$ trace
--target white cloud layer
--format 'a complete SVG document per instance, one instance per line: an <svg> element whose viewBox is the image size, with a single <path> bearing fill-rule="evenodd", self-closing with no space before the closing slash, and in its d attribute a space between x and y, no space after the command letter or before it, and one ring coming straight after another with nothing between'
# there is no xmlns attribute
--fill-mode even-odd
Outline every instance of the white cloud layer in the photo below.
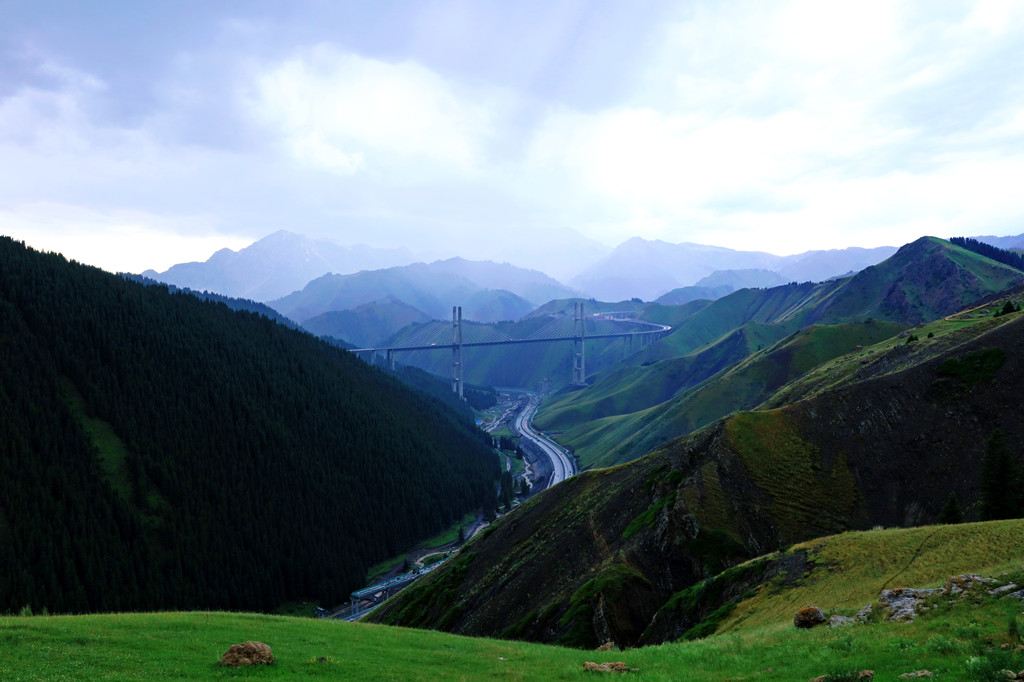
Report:
<svg viewBox="0 0 1024 682"><path fill-rule="evenodd" d="M256 75L251 101L253 115L283 142L289 154L297 160L333 173L350 174L362 171L400 171L402 163L427 162L471 173L480 163L482 141L492 133L492 116L481 93L459 88L436 73L410 60L394 64L350 54L330 45L320 44L304 50Z"/></svg>
<svg viewBox="0 0 1024 682"><path fill-rule="evenodd" d="M1024 233L1024 206L1015 183L1024 169L1024 4L1012 0L792 1L773 3L743 1L632 8L537 3L465 7L458 2L326 5L300 2L296 11L257 9L229 16L214 6L181 6L176 41L161 33L159 21L124 27L100 12L62 30L81 34L71 46L60 40L60 19L23 9L0 45L0 232L113 269L165 268L170 262L204 259L222 245L234 248L281 228L339 240L426 249L437 255L494 256L514 243L542 243L545 230L571 228L611 246L634 236L791 253L808 249L905 243L925 233L939 236ZM148 40L153 49L134 62L128 49Z"/></svg>

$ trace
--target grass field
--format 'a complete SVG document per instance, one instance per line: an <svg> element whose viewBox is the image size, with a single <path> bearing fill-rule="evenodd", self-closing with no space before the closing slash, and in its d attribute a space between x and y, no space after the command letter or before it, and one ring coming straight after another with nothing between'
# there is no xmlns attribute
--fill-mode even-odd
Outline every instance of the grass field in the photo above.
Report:
<svg viewBox="0 0 1024 682"><path fill-rule="evenodd" d="M622 661L637 671L629 677L651 681L748 679L805 680L823 674L873 668L878 680L895 680L899 674L920 669L931 669L939 680L995 679L971 674L986 665L1024 667L1024 656L1000 647L1014 644L1009 621L1024 627L1020 604L1005 599L980 606L965 603L950 611L922 617L910 624L878 623L840 629L798 630L788 624L693 642L602 653L507 641L460 637L434 632L273 616L206 613L23 617L0 618L0 680L290 679L383 680L560 680L593 679L594 675L583 671L583 661ZM219 658L231 644L249 640L266 642L273 649L276 661L270 666L234 669L218 666Z"/></svg>
<svg viewBox="0 0 1024 682"><path fill-rule="evenodd" d="M772 595L763 594L740 604L720 634L698 641L603 653L373 625L262 615L195 612L179 613L0 617L0 680L303 679L346 680L562 680L595 679L595 674L583 672L583 661L622 661L634 669L627 680L807 680L819 675L872 669L876 680L896 680L900 674L921 669L931 670L936 680L997 680L999 668L1024 669L1024 655L1019 648L1024 627L1024 606L1019 599L990 597L986 593L939 604L910 623L875 621L839 629L796 630L791 621L796 606L814 602L824 609L845 612L877 598L878 589L900 585L920 587L939 584L950 574L971 571L1024 582L1024 521L843 534L797 547L814 551L816 566L802 583ZM218 666L220 657L232 643L257 640L270 644L277 660L270 666L233 669Z"/></svg>

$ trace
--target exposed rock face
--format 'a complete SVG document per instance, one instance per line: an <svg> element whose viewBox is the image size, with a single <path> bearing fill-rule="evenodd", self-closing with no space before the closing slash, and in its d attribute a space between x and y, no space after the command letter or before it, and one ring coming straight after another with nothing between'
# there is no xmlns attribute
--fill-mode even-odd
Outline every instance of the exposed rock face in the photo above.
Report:
<svg viewBox="0 0 1024 682"><path fill-rule="evenodd" d="M953 596L962 595L974 589L984 587L996 582L994 578L988 578L973 574L965 574L948 578L943 587L935 589L896 588L882 591L879 601L887 610L889 620L900 622L912 622L919 611L924 609L923 603L930 596L948 595ZM996 596L1016 587L1015 585L1009 585L987 591L991 595Z"/></svg>
<svg viewBox="0 0 1024 682"><path fill-rule="evenodd" d="M270 646L261 642L247 641L241 644L232 645L222 657L220 664L227 666L234 667L254 665L270 665L274 659Z"/></svg>
<svg viewBox="0 0 1024 682"><path fill-rule="evenodd" d="M828 621L829 626L830 628L841 627L857 623L856 619L836 614L831 616Z"/></svg>
<svg viewBox="0 0 1024 682"><path fill-rule="evenodd" d="M923 599L932 594L934 590L917 590L909 588L897 588L890 590L883 590L879 600L881 604L887 607L890 620L900 622L911 622L916 615L918 606Z"/></svg>
<svg viewBox="0 0 1024 682"><path fill-rule="evenodd" d="M794 625L799 628L812 628L824 623L828 620L821 609L815 606L804 607L797 611L794 617Z"/></svg>

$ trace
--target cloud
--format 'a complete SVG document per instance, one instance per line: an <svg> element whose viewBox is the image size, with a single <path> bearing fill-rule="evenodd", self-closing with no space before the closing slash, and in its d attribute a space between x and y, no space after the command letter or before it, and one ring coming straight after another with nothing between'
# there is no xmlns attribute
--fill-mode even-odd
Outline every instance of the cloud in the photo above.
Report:
<svg viewBox="0 0 1024 682"><path fill-rule="evenodd" d="M494 131L493 91L474 90L452 82L413 61L390 63L353 54L326 43L301 49L286 60L270 65L257 74L248 100L254 117L277 135L294 160L343 175L364 171L400 172L402 164L426 163L471 174L483 161L483 148Z"/></svg>
<svg viewBox="0 0 1024 682"><path fill-rule="evenodd" d="M650 237L787 251L913 239L925 228L942 236L982 233L986 228L966 223L967 215L1009 228L1024 215L1009 177L1024 164L1021 130L1024 90L1004 71L1024 58L1018 39L1021 15L1003 4L965 15L952 11L920 23L914 5L888 2L822 3L801 0L783 5L747 4L748 12L704 6L665 31L664 41L633 102L591 113L562 108L552 111L532 141L531 168L575 180L611 219L602 228L608 235L629 229Z"/></svg>
<svg viewBox="0 0 1024 682"><path fill-rule="evenodd" d="M70 205L39 202L0 210L0 233L22 240L37 250L59 252L69 259L97 266L112 272L140 272L139 262L144 262L148 267L161 271L176 263L196 260L195 254L210 254L221 248L239 249L251 243L252 239L221 233L213 228L208 217L178 215L171 217L136 211L98 211Z"/></svg>
<svg viewBox="0 0 1024 682"><path fill-rule="evenodd" d="M0 91L0 232L14 224L30 244L32 234L56 234L56 219L135 244L133 234L183 234L185 243L210 250L285 228L347 242L376 241L444 251L501 250L510 235L542 235L550 228L573 228L611 246L636 236L780 251L906 241L926 230L938 235L1019 232L1024 216L1014 183L1024 159L1024 82L1016 74L1024 60L1024 4L1012 1L738 1L600 11L581 6L492 10L485 4L466 12L460 3L425 3L385 20L376 5L346 4L299 12L259 8L227 15L205 7L193 16L167 11L188 26L207 26L184 37L156 39L154 51L136 65L109 57L124 33L111 24L86 43L94 53L76 60L77 45L37 44L17 55ZM158 265L151 249L140 251L138 269ZM144 21L126 45L146 43ZM216 244L199 239L207 232L224 237ZM209 250L182 259L205 259Z"/></svg>

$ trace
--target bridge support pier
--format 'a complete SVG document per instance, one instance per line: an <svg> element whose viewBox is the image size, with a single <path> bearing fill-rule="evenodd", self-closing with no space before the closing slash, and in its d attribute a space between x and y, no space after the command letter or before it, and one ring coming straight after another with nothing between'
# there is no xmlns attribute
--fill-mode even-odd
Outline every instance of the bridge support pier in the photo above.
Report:
<svg viewBox="0 0 1024 682"><path fill-rule="evenodd" d="M386 363L389 370L395 371L395 366L394 349L390 348L386 350Z"/></svg>
<svg viewBox="0 0 1024 682"><path fill-rule="evenodd" d="M454 334L452 356L452 391L457 394L460 399L464 399L463 380L463 371L462 350L463 346L462 331L462 311L461 306L453 306L453 322L452 320Z"/></svg>
<svg viewBox="0 0 1024 682"><path fill-rule="evenodd" d="M584 306L583 302L574 303L574 322L573 339L574 345L572 378L571 382L573 386L582 387L586 386L585 359L585 339L584 316Z"/></svg>

